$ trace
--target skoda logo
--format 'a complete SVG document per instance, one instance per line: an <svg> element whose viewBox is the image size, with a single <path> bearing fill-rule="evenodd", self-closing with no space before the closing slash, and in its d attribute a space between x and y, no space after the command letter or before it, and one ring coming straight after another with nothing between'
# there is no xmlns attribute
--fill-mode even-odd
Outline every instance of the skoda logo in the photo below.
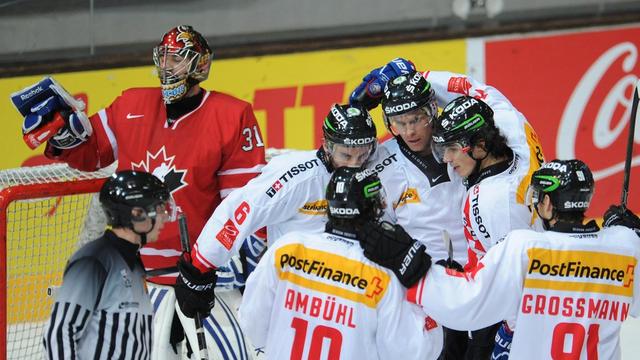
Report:
<svg viewBox="0 0 640 360"><path fill-rule="evenodd" d="M358 108L350 107L348 108L347 108L346 112L349 117L358 116L362 114L360 110Z"/></svg>
<svg viewBox="0 0 640 360"><path fill-rule="evenodd" d="M397 77L393 80L393 84L400 84L406 81L407 78L404 76L399 76Z"/></svg>

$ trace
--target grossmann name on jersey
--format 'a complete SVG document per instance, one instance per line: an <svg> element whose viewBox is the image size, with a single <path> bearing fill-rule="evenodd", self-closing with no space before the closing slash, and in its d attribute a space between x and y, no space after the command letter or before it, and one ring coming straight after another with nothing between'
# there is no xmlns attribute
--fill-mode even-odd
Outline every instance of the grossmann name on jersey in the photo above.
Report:
<svg viewBox="0 0 640 360"><path fill-rule="evenodd" d="M567 251L536 248L528 249L529 261L528 272L524 287L570 291L598 293L631 297L633 293L633 273L636 262L635 257L618 254L588 251Z"/></svg>
<svg viewBox="0 0 640 360"><path fill-rule="evenodd" d="M301 244L292 244L281 247L276 251L275 264L280 279L288 281L300 286L327 294L361 303L371 308L375 308L386 292L390 281L390 276L384 271L351 259L328 252L308 248Z"/></svg>

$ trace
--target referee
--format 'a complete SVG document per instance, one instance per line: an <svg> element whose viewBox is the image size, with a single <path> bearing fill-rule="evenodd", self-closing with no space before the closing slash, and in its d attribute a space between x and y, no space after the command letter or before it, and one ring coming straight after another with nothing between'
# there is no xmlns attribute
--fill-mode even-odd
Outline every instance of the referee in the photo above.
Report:
<svg viewBox="0 0 640 360"><path fill-rule="evenodd" d="M105 231L102 236L79 249L69 260L64 273L63 283L57 294L50 320L44 332L44 346L47 359L151 359L153 311L144 278L144 268L139 258L138 249L148 241L152 242L156 240L165 223L173 220L175 206L166 187L158 178L146 172L122 171L116 173L107 180L100 191L100 202L107 216L111 229Z"/></svg>

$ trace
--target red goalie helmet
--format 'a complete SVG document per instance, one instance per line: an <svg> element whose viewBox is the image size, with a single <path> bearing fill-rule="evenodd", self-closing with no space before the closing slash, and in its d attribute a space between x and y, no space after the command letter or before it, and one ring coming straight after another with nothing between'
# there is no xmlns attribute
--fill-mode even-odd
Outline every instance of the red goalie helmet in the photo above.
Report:
<svg viewBox="0 0 640 360"><path fill-rule="evenodd" d="M201 34L188 25L180 25L165 33L160 42L153 50L153 59L161 82L163 95L165 103L173 103L183 98L194 85L207 79L209 72L212 52L207 42Z"/></svg>

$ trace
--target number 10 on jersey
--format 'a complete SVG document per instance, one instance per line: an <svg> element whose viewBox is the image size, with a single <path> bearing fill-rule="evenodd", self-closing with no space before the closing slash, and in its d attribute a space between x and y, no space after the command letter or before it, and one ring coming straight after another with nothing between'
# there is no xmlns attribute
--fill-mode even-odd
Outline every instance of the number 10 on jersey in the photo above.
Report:
<svg viewBox="0 0 640 360"><path fill-rule="evenodd" d="M342 344L342 334L338 329L322 325L318 325L310 330L308 321L297 317L293 317L291 325L295 333L290 360L303 360L304 347L307 336L310 335L311 341L308 357L309 360L319 360L321 356L324 339L328 340L329 347L327 360L336 360L340 359L341 348Z"/></svg>

